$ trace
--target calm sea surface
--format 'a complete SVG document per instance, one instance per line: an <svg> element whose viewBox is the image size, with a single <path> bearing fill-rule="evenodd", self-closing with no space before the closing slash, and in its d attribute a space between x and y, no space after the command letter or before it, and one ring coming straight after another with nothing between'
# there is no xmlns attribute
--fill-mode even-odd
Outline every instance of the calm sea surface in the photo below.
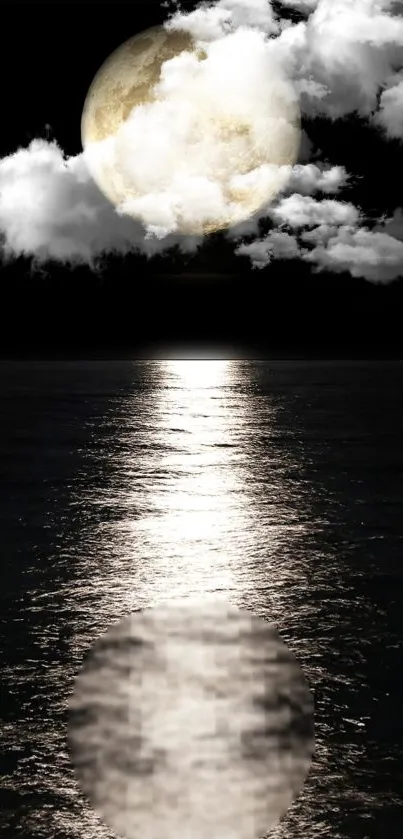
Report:
<svg viewBox="0 0 403 839"><path fill-rule="evenodd" d="M3 781L0 793L0 824L5 838L105 839L111 835L80 793L69 754L66 733L67 707L77 673L92 643L114 623L143 607L155 606L169 599L222 594L233 604L275 624L283 640L298 659L315 700L316 753L303 792L270 836L274 839L400 839L403 835L403 570L403 442L402 403L403 363L343 362L158 361L138 362L1 363L0 472L5 491L1 501L1 742Z"/></svg>

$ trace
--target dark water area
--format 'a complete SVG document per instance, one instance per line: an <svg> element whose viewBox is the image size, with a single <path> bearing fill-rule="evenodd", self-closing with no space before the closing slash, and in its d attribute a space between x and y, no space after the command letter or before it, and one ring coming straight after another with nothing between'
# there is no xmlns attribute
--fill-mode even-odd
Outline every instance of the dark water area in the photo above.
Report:
<svg viewBox="0 0 403 839"><path fill-rule="evenodd" d="M66 732L67 708L76 676L92 643L114 623L143 607L155 606L171 597L184 598L222 593L236 606L274 623L308 679L315 701L316 749L311 771L299 798L270 835L276 839L385 839L403 836L402 648L403 644L403 480L402 400L403 364L399 362L155 361L129 362L3 362L0 366L1 410L0 440L1 502L1 746L3 778L0 793L0 824L3 837L89 838L111 836L80 793L70 757Z"/></svg>

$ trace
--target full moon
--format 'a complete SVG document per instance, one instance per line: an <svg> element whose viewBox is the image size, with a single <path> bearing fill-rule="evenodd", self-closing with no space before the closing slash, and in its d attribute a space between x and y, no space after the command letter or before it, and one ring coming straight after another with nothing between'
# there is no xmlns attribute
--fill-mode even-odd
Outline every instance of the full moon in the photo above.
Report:
<svg viewBox="0 0 403 839"><path fill-rule="evenodd" d="M255 32L239 34L253 59L243 63L239 55L240 42L236 33L202 46L185 31L172 31L158 25L132 37L111 54L98 71L89 89L83 109L81 127L82 142L90 173L100 189L120 213L142 222L149 232L162 236L172 232L187 235L201 235L229 228L246 220L272 201L283 187L298 156L300 141L300 114L296 95L291 84L267 56L267 43Z"/></svg>

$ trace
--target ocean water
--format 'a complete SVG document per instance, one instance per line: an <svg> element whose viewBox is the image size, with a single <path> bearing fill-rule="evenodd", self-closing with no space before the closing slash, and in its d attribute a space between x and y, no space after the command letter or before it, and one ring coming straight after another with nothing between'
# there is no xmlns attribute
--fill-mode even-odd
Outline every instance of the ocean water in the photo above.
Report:
<svg viewBox="0 0 403 839"><path fill-rule="evenodd" d="M157 607L171 599L222 597L274 625L303 670L315 703L315 754L304 788L279 825L269 832L273 839L348 839L398 839L403 835L402 618L403 476L402 404L403 364L396 362L153 361L147 362L3 362L0 367L1 419L0 433L1 507L1 746L3 779L0 794L0 823L3 836L59 839L104 839L112 835L81 793L73 767L67 733L68 707L77 676L93 643L115 623L144 608Z"/></svg>

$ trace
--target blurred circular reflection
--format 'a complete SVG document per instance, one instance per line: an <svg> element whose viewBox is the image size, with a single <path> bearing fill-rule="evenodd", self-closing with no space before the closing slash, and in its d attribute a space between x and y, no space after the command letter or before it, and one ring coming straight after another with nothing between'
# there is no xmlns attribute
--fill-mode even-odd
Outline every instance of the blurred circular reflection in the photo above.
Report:
<svg viewBox="0 0 403 839"><path fill-rule="evenodd" d="M197 601L173 601L135 613L112 627L93 646L77 679L69 710L69 739L73 761L82 789L101 817L116 833L131 839L258 839L274 826L299 794L309 769L314 747L313 700L301 668L272 625L215 597Z"/></svg>

